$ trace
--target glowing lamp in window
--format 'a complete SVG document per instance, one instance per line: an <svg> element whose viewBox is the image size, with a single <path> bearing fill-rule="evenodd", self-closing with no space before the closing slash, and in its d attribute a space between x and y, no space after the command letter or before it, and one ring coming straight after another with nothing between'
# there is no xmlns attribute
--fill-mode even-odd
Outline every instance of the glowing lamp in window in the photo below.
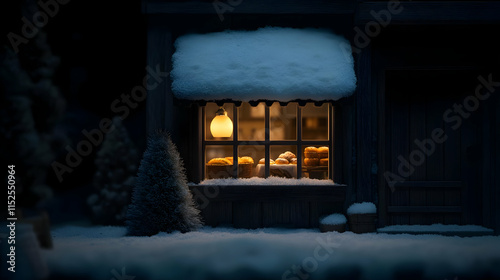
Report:
<svg viewBox="0 0 500 280"><path fill-rule="evenodd" d="M231 120L227 115L227 112L223 109L225 108L220 107L211 123L210 128L213 137L231 137L233 130L233 124Z"/></svg>

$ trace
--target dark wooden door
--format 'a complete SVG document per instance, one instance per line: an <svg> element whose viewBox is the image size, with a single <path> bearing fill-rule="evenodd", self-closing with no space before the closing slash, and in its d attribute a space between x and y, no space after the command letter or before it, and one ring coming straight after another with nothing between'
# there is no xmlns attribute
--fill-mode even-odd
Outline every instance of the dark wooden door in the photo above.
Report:
<svg viewBox="0 0 500 280"><path fill-rule="evenodd" d="M428 70L386 71L385 138L385 170L400 177L392 189L387 185L385 191L387 206L387 224L430 224L434 223L453 224L481 224L481 203L482 188L481 175L482 151L481 146L482 112L480 103L477 110L469 112L456 106L462 106L466 97L472 95L478 83L477 79L478 75L472 71Z"/></svg>

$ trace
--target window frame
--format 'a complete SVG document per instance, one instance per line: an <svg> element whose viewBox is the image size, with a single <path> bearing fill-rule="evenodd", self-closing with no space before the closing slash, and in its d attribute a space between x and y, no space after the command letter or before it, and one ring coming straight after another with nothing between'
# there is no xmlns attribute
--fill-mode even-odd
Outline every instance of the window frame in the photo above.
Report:
<svg viewBox="0 0 500 280"><path fill-rule="evenodd" d="M205 165L207 161L206 156L206 146L213 145L232 146L232 154L234 159L238 158L238 147L246 145L255 145L264 146L265 152L265 169L264 178L270 177L270 147L280 145L288 145L297 147L297 175L296 179L302 178L302 168L303 154L302 150L303 146L329 146L329 152L328 179L333 180L334 176L335 151L334 147L335 115L335 109L331 102L312 103L314 106L328 104L328 140L302 140L302 111L305 104L298 104L296 113L297 119L297 136L295 140L270 140L270 108L273 103L263 102L265 107L265 114L264 118L265 126L265 139L253 141L245 140L238 140L238 132L239 126L238 111L239 105L234 104L233 109L233 131L232 140L206 140L206 106L201 106L202 121L201 122L201 148L202 156L201 179L206 180L206 170ZM238 178L238 161L234 160L231 172L233 178ZM287 106L288 103L284 104L280 102L280 106ZM249 103L252 107L256 105Z"/></svg>

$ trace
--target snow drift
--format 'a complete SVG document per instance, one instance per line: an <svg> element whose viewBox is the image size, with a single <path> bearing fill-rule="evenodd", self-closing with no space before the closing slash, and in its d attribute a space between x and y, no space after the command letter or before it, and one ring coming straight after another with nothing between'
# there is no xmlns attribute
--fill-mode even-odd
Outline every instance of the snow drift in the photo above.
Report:
<svg viewBox="0 0 500 280"><path fill-rule="evenodd" d="M500 236L491 236L464 238L433 235L383 234L355 234L351 232L339 233L335 232L321 233L316 229L276 229L272 228L252 230L204 227L199 231L182 234L177 231L171 234L161 233L151 237L127 237L125 228L109 227L97 227L87 228L70 226L53 230L54 249L43 252L52 275L58 279L121 279L116 276L127 275L131 279L210 279L305 279L294 273L293 267L297 267L310 279L456 279L500 279Z"/></svg>
<svg viewBox="0 0 500 280"><path fill-rule="evenodd" d="M298 99L305 100L335 100L352 94L356 86L356 81L350 44L347 40L326 30L316 29L300 29L267 27L252 31L229 31L205 34L190 34L179 37L175 43L176 51L173 56L172 87L174 93L179 99L198 100L214 100L229 99L241 101L248 101L265 99L285 102Z"/></svg>

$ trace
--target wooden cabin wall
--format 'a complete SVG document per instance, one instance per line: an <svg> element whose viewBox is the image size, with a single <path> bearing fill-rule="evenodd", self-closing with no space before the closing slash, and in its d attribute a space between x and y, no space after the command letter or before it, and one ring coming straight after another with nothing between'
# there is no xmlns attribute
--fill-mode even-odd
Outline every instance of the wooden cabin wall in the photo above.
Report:
<svg viewBox="0 0 500 280"><path fill-rule="evenodd" d="M346 210L351 204L356 202L355 173L354 173L356 161L355 160L356 155L355 140L353 132L355 129L355 114L354 97L352 96L341 101L335 109L336 116L335 118L336 122L334 127L335 131L334 150L335 148L335 164L334 183L346 184L346 196L344 210Z"/></svg>
<svg viewBox="0 0 500 280"><path fill-rule="evenodd" d="M148 134L158 129L163 129L167 131L173 131L173 94L171 90L171 82L170 77L165 77L162 83L153 89L148 90L147 103L147 132ZM171 57L173 53L172 34L168 26L159 19L151 16L148 21L147 52L147 66L153 69L159 67L160 71L170 72L171 68Z"/></svg>
<svg viewBox="0 0 500 280"><path fill-rule="evenodd" d="M172 140L176 145L186 168L187 176L193 180L199 180L198 171L199 168L197 162L193 160L192 155L198 151L196 145L193 146L192 139L199 139L196 122L197 112L196 108L178 104L175 100L171 87L171 79L169 75L153 89L148 90L147 103L147 117L146 130L148 134L160 129L170 133ZM172 57L174 50L175 30L172 29L174 18L166 18L162 16L148 16L148 23L147 50L147 66L154 70L159 68L160 71L170 73L172 66ZM153 83L154 79L149 82Z"/></svg>
<svg viewBox="0 0 500 280"><path fill-rule="evenodd" d="M494 112L500 109L497 106L495 109L496 101L495 96L491 96L491 101L486 103L484 108L483 115L484 128L481 132L482 141L481 145L483 157L482 162L483 170L482 170L484 190L482 200L483 223L485 227L496 228L495 218L496 206L494 199L496 190L498 186L495 187L495 150L495 146L490 144L495 142L495 116Z"/></svg>
<svg viewBox="0 0 500 280"><path fill-rule="evenodd" d="M442 114L455 103L462 104L465 97L473 94L478 82L477 77L481 74L484 78L492 72L494 81L499 80L498 68L499 64L498 46L485 46L479 43L481 37L492 32L496 27L411 27L391 28L374 41L373 78L378 85L379 107L379 125L379 192L381 220L381 225L395 224L444 223L474 223L499 230L500 216L499 182L498 147L500 142L498 124L498 93L492 99L481 103L479 110L473 112L471 117L464 120L460 129L454 130L443 123ZM397 174L397 155L401 154L407 159L410 153L415 147L413 140L427 138L434 127L443 127L448 138L422 166L417 168L393 194L382 175L384 171L392 171ZM431 82L422 77L418 78L413 71L425 73L439 72L450 78ZM387 75L392 75L393 81L407 77L406 85L401 85L398 89L390 88ZM425 90L425 84L435 93L430 95L415 94L418 89ZM433 41L432 47L424 43ZM414 93L405 96L405 92Z"/></svg>
<svg viewBox="0 0 500 280"><path fill-rule="evenodd" d="M347 133L355 134L355 151L356 161L355 178L356 200L359 202L372 202L377 203L377 198L376 177L377 171L373 169L376 164L376 157L377 153L376 148L377 137L376 136L377 119L376 104L376 92L372 90L372 50L370 44L362 49L361 53L356 56L356 70L358 82L357 89L354 95L356 107L355 111L356 129Z"/></svg>
<svg viewBox="0 0 500 280"><path fill-rule="evenodd" d="M497 93L495 105L495 132L494 145L495 163L493 171L494 175L493 184L493 198L492 205L494 214L493 219L495 224L496 234L500 234L500 174L500 114L500 98L499 93Z"/></svg>
<svg viewBox="0 0 500 280"><path fill-rule="evenodd" d="M202 199L198 196L197 204L202 205L201 215L206 225L211 226L231 225L237 228L254 228L265 227L318 228L320 217L334 213L342 212L346 195L345 186L339 185L333 188L329 186L252 186L241 187L237 185L221 186L211 186L208 190L206 185L195 185L189 187L193 193L217 193L217 195L208 195Z"/></svg>
<svg viewBox="0 0 500 280"><path fill-rule="evenodd" d="M500 149L500 87L497 87L495 92L492 95L492 100L488 103L488 107L485 113L489 121L489 130L483 132L485 136L490 138L492 145L483 148L486 156L484 160L484 166L489 165L484 171L483 175L485 178L485 188L486 190L483 196L483 200L484 224L494 229L496 234L500 234ZM493 81L500 81L500 69L493 69ZM497 66L500 65L500 55L498 55L496 59Z"/></svg>
<svg viewBox="0 0 500 280"><path fill-rule="evenodd" d="M418 95L398 97L392 96L387 100L385 95L386 65L379 65L380 60L391 60L392 65L404 69L428 69L443 67L456 68L488 60L484 53L498 50L498 46L483 50L479 43L496 29L487 30L482 26L477 28L458 26L458 33L442 27L405 26L394 32L399 24L404 25L407 15L417 17L423 13L411 13L412 9L420 7L418 3L409 3L405 6L410 13L405 13L393 18L393 23L356 56L358 88L354 96L341 101L336 109L336 117L335 136L342 139L335 142L335 181L348 185L346 192L346 206L355 201L379 201L380 218L387 218L387 206L394 202L412 207L423 203L425 207L462 205L472 196L472 200L465 203L466 214L459 218L455 212L444 212L437 215L416 212L392 215L383 225L392 223L467 222L475 222L493 227L500 231L500 147L500 102L498 97L489 109L481 111L480 115L466 121L461 131L453 131L445 127L446 132L453 140L436 150L436 156L443 160L433 161L415 171L409 178L409 182L440 180L444 182L471 182L478 178L482 185L481 189L465 188L457 191L457 184L447 183L437 189L408 189L396 194L389 193L388 188L380 174L395 167L390 155L410 152L410 145L413 138L429 135L431 126L439 126L437 108L444 110L451 100L436 99L424 100ZM297 15L252 15L227 13L222 23L215 14L159 14L149 13L148 18L148 53L147 64L153 68L159 65L161 70L170 72L173 42L177 36L190 32L212 32L230 28L251 29L264 25L331 27L338 33L353 39L352 24L353 15L348 13L336 16L334 22L330 15L300 15L297 22ZM176 105L171 90L171 82L169 78L164 85L148 92L147 109L147 132L162 129L172 132L173 141L178 145L191 179L198 181L200 152L199 141L201 136L199 122L201 117L196 106L188 108ZM360 3L354 23L361 26L373 19L369 11L380 10L385 3ZM427 57L419 55L418 48L444 50L443 57ZM379 49L380 41L398 51L383 52ZM387 132L392 132L394 126L400 140L393 143ZM426 39L425 35L432 32L443 38L438 41ZM469 50L460 38L477 46L477 51ZM484 56L480 58L462 55L466 51ZM444 160L461 163L449 169ZM449 38L458 38L456 42L441 47ZM472 13L472 17L481 23L481 13ZM497 14L486 17L490 20L498 21ZM425 18L419 18L415 21L428 24ZM481 154L480 159L474 159L475 154ZM443 14L435 12L435 16L439 18ZM478 165L485 168L477 172ZM462 29L470 33L462 35ZM461 21L462 17L450 20ZM378 182L374 176L378 171ZM424 45L431 41L433 46ZM483 8L487 12L494 9Z"/></svg>

